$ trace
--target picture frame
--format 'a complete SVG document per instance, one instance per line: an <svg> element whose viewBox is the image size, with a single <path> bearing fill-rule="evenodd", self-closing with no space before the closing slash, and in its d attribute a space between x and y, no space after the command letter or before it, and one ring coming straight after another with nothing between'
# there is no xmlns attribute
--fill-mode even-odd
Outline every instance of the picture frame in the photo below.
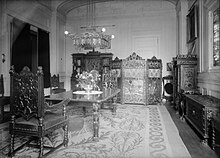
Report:
<svg viewBox="0 0 220 158"><path fill-rule="evenodd" d="M172 64L173 63L169 62L167 64L167 71L172 71Z"/></svg>
<svg viewBox="0 0 220 158"><path fill-rule="evenodd" d="M191 43L192 42L196 39L198 35L197 31L198 19L197 6L195 5L193 5L189 11L188 15L187 16L187 43Z"/></svg>

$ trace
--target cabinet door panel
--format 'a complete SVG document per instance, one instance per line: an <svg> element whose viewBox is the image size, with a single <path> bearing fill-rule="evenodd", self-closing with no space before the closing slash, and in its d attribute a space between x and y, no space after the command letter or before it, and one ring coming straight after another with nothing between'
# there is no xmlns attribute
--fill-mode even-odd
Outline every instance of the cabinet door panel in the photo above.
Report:
<svg viewBox="0 0 220 158"><path fill-rule="evenodd" d="M85 67L86 71L90 72L91 70L95 70L100 71L100 58L86 58L85 61L85 65L86 69Z"/></svg>

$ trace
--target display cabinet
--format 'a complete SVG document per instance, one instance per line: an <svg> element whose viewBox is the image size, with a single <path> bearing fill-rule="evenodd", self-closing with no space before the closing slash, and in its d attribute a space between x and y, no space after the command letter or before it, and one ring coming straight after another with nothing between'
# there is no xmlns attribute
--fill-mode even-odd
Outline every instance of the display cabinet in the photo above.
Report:
<svg viewBox="0 0 220 158"><path fill-rule="evenodd" d="M156 104L161 103L162 93L162 61L161 59L157 59L154 55L151 59L147 59L147 65L146 63L147 73L147 104L151 104L155 105Z"/></svg>
<svg viewBox="0 0 220 158"><path fill-rule="evenodd" d="M81 72L85 69L85 65L84 58L85 54L81 53L77 53L79 54L72 54L72 69L71 84L71 89L73 90L77 90L76 84L78 83L76 79L76 75L79 73L83 73Z"/></svg>
<svg viewBox="0 0 220 158"><path fill-rule="evenodd" d="M78 73L82 73L84 71L90 72L92 70L97 70L100 74L102 77L103 72L107 72L111 68L111 64L113 55L112 53L103 53L96 51L92 51L85 54L83 53L72 54L72 63L73 69L72 67L71 85L71 89L73 90L77 90L76 84L78 83L76 77L76 76Z"/></svg>

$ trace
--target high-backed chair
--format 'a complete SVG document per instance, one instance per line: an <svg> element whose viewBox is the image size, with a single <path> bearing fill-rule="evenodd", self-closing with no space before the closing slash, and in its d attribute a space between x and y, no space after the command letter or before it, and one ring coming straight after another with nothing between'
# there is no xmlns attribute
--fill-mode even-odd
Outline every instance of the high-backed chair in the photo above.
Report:
<svg viewBox="0 0 220 158"><path fill-rule="evenodd" d="M50 93L53 94L64 92L67 90L63 88L61 88L59 78L59 74L55 75L55 73L52 77L51 75L50 82L51 84L50 89Z"/></svg>
<svg viewBox="0 0 220 158"><path fill-rule="evenodd" d="M113 70L109 70L111 71L108 71L102 75L102 90L104 91L110 88L112 89L116 89L119 88L118 81L118 76L117 71ZM113 100L108 100L108 101L102 104L101 108L104 109L111 109L112 111L114 110L114 106L110 105L113 104L115 104L116 100L115 101Z"/></svg>
<svg viewBox="0 0 220 158"><path fill-rule="evenodd" d="M66 146L68 142L68 126L69 120L66 114L66 106L69 101L69 99L58 102L60 103L50 105L46 103L44 97L44 93L43 72L41 67L38 67L37 73L32 73L29 68L25 66L21 72L19 73L14 72L14 68L12 65L10 72L10 77L11 83L10 88L10 110L11 120L9 124L9 132L11 136L10 147L10 151L9 155L12 156L20 149L25 145L31 145L30 142L36 143L35 147L39 148L39 157L45 156L43 152L45 147L50 150L46 155L58 148L62 145ZM43 141L43 137L50 133L59 128L64 128L64 138L63 142L59 145L55 147L46 147ZM29 140L25 143L19 147L15 149L15 136L28 136Z"/></svg>
<svg viewBox="0 0 220 158"><path fill-rule="evenodd" d="M110 88L114 89L119 87L118 84L118 79L117 81L118 76L117 71L113 70L111 70L105 73L103 73L102 78L102 88Z"/></svg>
<svg viewBox="0 0 220 158"><path fill-rule="evenodd" d="M4 96L4 83L3 76L1 73L0 78L0 123L3 122L8 121L9 110L11 109L9 109L10 105L10 97L8 96Z"/></svg>

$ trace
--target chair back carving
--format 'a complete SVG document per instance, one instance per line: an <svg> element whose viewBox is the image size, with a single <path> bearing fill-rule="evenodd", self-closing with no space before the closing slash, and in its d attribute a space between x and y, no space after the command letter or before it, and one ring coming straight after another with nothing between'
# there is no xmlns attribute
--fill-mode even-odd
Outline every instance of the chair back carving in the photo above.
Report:
<svg viewBox="0 0 220 158"><path fill-rule="evenodd" d="M33 117L43 117L44 113L44 91L43 74L42 67L38 67L37 73L35 74L31 72L29 68L25 66L20 73L16 73L13 66L12 66L10 71L11 79L11 105L10 107L12 115L19 116L21 116L27 120L28 120Z"/></svg>
<svg viewBox="0 0 220 158"><path fill-rule="evenodd" d="M11 89L10 101L10 105L11 113L10 111L11 120L9 124L10 142L10 149L9 156L12 157L19 150L25 146L29 146L39 148L39 158L44 157L58 148L63 145L66 146L68 142L68 126L69 120L66 114L66 106L70 99L65 99L57 103L53 104L45 103L44 92L43 72L42 67L38 67L37 72L33 74L27 66L25 66L20 73L15 73L13 65L10 70L11 83L10 87ZM45 144L44 139L45 136L59 128L64 129L63 136L63 142L56 146L52 147ZM26 142L24 140L24 143L15 147L15 136L29 136ZM50 149L49 152L44 153L44 148Z"/></svg>
<svg viewBox="0 0 220 158"><path fill-rule="evenodd" d="M3 98L4 94L4 88L3 75L1 73L0 80L0 94Z"/></svg>
<svg viewBox="0 0 220 158"><path fill-rule="evenodd" d="M103 88L111 88L113 89L118 88L118 84L117 79L118 79L118 75L116 70L111 70L103 74L102 79L102 84Z"/></svg>

